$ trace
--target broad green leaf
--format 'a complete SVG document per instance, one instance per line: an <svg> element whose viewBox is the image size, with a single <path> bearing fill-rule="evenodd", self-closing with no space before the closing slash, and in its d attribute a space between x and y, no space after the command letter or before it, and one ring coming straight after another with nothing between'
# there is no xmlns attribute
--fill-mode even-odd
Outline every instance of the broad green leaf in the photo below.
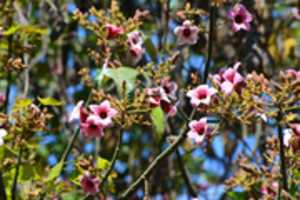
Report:
<svg viewBox="0 0 300 200"><path fill-rule="evenodd" d="M19 30L20 26L18 25L12 25L12 26L8 28L9 29L5 31L4 30L3 35L7 36L11 35L15 33Z"/></svg>
<svg viewBox="0 0 300 200"><path fill-rule="evenodd" d="M96 165L97 169L104 170L109 166L110 162L109 160L108 162L108 160L101 157L97 157L97 160Z"/></svg>
<svg viewBox="0 0 300 200"><path fill-rule="evenodd" d="M234 200L248 199L246 194L245 192L241 192L231 191L227 193L227 197L229 197L229 199Z"/></svg>
<svg viewBox="0 0 300 200"><path fill-rule="evenodd" d="M46 180L47 182L50 181L51 181L58 177L61 173L61 172L63 169L64 162L61 161L58 163L52 168L51 169L49 173L49 175Z"/></svg>
<svg viewBox="0 0 300 200"><path fill-rule="evenodd" d="M14 106L13 110L16 111L27 107L32 104L32 100L27 98L25 99L17 99Z"/></svg>
<svg viewBox="0 0 300 200"><path fill-rule="evenodd" d="M127 67L121 67L119 68L113 69L107 68L103 69L98 78L99 82L99 85L101 85L101 81L103 80L103 76L106 76L112 79L115 83L117 87L119 94L121 94L122 90L122 85L124 81L126 84L127 93L131 92L135 87L135 85L136 79L139 73L136 69L131 68Z"/></svg>
<svg viewBox="0 0 300 200"><path fill-rule="evenodd" d="M43 105L48 106L61 106L62 104L63 103L51 97L42 98L38 97L39 102Z"/></svg>
<svg viewBox="0 0 300 200"><path fill-rule="evenodd" d="M66 200L70 200L83 199L81 198L80 197L80 196L78 192L79 191L74 191L70 192L64 193L62 195L62 199Z"/></svg>
<svg viewBox="0 0 300 200"><path fill-rule="evenodd" d="M151 114L151 118L153 125L155 129L155 131L158 135L159 137L160 139L160 137L163 133L165 129L165 123L164 114L163 110L159 107L155 107L157 108L152 109Z"/></svg>

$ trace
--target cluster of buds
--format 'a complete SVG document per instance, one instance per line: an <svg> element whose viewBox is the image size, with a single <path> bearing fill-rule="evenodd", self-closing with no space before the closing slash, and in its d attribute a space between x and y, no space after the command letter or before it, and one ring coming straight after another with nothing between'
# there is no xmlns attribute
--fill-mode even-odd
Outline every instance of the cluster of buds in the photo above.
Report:
<svg viewBox="0 0 300 200"><path fill-rule="evenodd" d="M151 107L155 107L160 106L162 109L167 115L171 117L177 114L176 102L176 98L177 84L166 77L165 79L163 79L158 87L148 88L145 89L145 91L148 96L148 101Z"/></svg>
<svg viewBox="0 0 300 200"><path fill-rule="evenodd" d="M22 63L22 59L20 58L12 58L8 59L6 67L7 70L10 71L16 70L17 71L21 71L27 68L27 65L26 65Z"/></svg>
<svg viewBox="0 0 300 200"><path fill-rule="evenodd" d="M117 115L118 111L111 107L111 106L108 100L104 101L98 105L92 104L94 105L89 105L89 110L83 106L83 101L78 102L74 109L73 110L70 116L69 121L70 122L78 121L79 119L81 133L86 137L91 138L96 137L100 138L105 135L104 134L104 129L107 128L111 127L113 124L113 118Z"/></svg>

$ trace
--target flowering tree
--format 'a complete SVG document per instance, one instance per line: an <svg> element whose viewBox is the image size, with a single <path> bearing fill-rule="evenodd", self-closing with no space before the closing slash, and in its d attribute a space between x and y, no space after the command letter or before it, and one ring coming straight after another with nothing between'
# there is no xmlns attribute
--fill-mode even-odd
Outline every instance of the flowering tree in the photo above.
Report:
<svg viewBox="0 0 300 200"><path fill-rule="evenodd" d="M153 1L132 0L128 1L93 1L73 0L20 1L4 0L0 5L0 60L1 64L0 99L0 199L145 199L300 199L299 183L300 179L300 117L300 85L299 56L300 26L299 1L226 1L222 0L200 1L181 1L177 0Z"/></svg>

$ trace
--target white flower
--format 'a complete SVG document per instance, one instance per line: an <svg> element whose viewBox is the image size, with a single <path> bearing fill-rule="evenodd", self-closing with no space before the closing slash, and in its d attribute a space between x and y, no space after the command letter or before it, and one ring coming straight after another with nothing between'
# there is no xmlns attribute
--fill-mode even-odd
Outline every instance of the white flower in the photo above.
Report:
<svg viewBox="0 0 300 200"><path fill-rule="evenodd" d="M284 136L283 141L285 146L288 147L289 146L289 142L291 138L293 133L292 129L286 129L282 132L284 132Z"/></svg>
<svg viewBox="0 0 300 200"><path fill-rule="evenodd" d="M5 129L1 128L0 131L0 146L4 144L4 142L3 138L7 135L7 131Z"/></svg>

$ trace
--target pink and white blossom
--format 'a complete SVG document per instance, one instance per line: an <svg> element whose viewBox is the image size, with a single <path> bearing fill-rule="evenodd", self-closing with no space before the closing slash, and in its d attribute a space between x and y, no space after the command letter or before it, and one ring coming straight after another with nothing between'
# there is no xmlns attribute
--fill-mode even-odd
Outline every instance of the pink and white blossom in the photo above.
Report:
<svg viewBox="0 0 300 200"><path fill-rule="evenodd" d="M82 100L78 102L74 108L69 116L69 122L71 123L79 120L80 118L80 111L82 110L84 101L83 102Z"/></svg>
<svg viewBox="0 0 300 200"><path fill-rule="evenodd" d="M196 107L200 105L204 105L209 106L212 100L212 99L217 92L218 91L214 88L207 85L200 85L194 89L191 90L187 92L187 97L191 98L190 99L190 102L193 107Z"/></svg>
<svg viewBox="0 0 300 200"><path fill-rule="evenodd" d="M138 63L143 57L144 53L145 53L145 49L141 46L139 45L136 45L129 47L129 53L132 60L134 64Z"/></svg>
<svg viewBox="0 0 300 200"><path fill-rule="evenodd" d="M287 75L293 78L294 79L300 79L300 71L298 71L294 69L287 69L286 71Z"/></svg>
<svg viewBox="0 0 300 200"><path fill-rule="evenodd" d="M289 126L291 127L295 135L300 136L300 123L291 123Z"/></svg>
<svg viewBox="0 0 300 200"><path fill-rule="evenodd" d="M228 15L229 17L232 21L232 30L235 32L237 32L241 30L250 31L251 27L250 24L253 19L251 14L246 8L244 5L238 3L229 11Z"/></svg>
<svg viewBox="0 0 300 200"><path fill-rule="evenodd" d="M138 46L142 46L144 42L143 39L141 32L137 31L134 31L127 34L127 44L129 47Z"/></svg>
<svg viewBox="0 0 300 200"><path fill-rule="evenodd" d="M174 32L177 37L177 42L179 46L184 45L193 45L197 43L198 39L199 28L191 23L189 20L185 20L187 21L184 21L182 26L179 26L175 28Z"/></svg>
<svg viewBox="0 0 300 200"><path fill-rule="evenodd" d="M189 123L189 127L190 129L188 133L187 134L188 137L193 140L198 144L201 144L204 140L205 138L209 137L210 133L209 127L207 123L207 118L202 118L198 121L194 120Z"/></svg>
<svg viewBox="0 0 300 200"><path fill-rule="evenodd" d="M123 34L124 32L124 31L123 27L114 25L115 24L108 24L110 23L106 24L105 26L107 33L107 37L110 39L118 37L118 36Z"/></svg>
<svg viewBox="0 0 300 200"><path fill-rule="evenodd" d="M104 100L100 105L90 105L89 107L93 114L99 116L99 119L101 126L105 128L108 127L112 126L113 123L112 118L114 118L117 114L118 113L116 109L112 108L108 100Z"/></svg>
<svg viewBox="0 0 300 200"><path fill-rule="evenodd" d="M97 115L93 114L91 114L87 117L86 121L80 124L81 133L86 137L89 138L95 138L93 137L99 138L103 136L104 135L102 122L101 118Z"/></svg>
<svg viewBox="0 0 300 200"><path fill-rule="evenodd" d="M300 20L300 9L296 7L294 7L294 9L293 7L291 11L293 16L296 20Z"/></svg>
<svg viewBox="0 0 300 200"><path fill-rule="evenodd" d="M90 174L89 172L85 172L85 173L81 178L80 183L82 188L85 193L93 195L99 192L99 187L100 183L99 179L95 176Z"/></svg>
<svg viewBox="0 0 300 200"><path fill-rule="evenodd" d="M235 64L233 68L229 68L225 70L223 70L218 74L213 76L213 81L220 87L221 91L225 93L227 95L229 95L235 90L239 91L240 90L242 85L244 84L245 78L237 71L240 65L239 61L238 63Z"/></svg>
<svg viewBox="0 0 300 200"><path fill-rule="evenodd" d="M288 147L290 143L290 139L292 138L293 133L292 129L286 129L282 132L284 133L283 140L283 142L286 147Z"/></svg>

